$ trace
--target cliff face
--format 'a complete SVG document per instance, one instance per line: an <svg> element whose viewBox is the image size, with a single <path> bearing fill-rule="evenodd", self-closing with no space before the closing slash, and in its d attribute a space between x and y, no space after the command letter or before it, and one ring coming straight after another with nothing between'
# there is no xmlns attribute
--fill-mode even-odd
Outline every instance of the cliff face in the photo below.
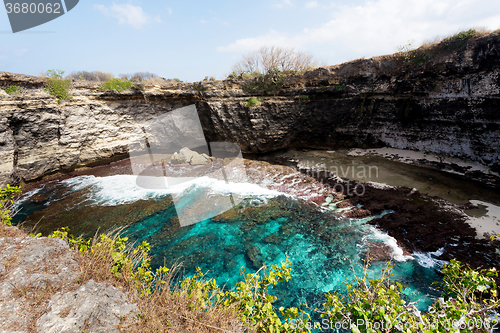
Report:
<svg viewBox="0 0 500 333"><path fill-rule="evenodd" d="M144 122L151 118L187 105L196 105L207 141L229 141L238 144L244 152L260 153L292 147L327 148L386 145L390 147L421 150L473 160L489 165L500 166L500 35L493 34L471 40L459 49L419 64L406 61L402 55L387 56L358 60L340 65L312 70L299 77L288 77L281 89L273 92L245 92L242 88L250 82L227 80L215 82L172 83L161 86L146 86L145 91L101 92L98 84L73 82L72 100L57 103L54 98L43 91L44 79L8 73L0 73L0 86L17 84L25 88L21 95L0 96L0 185L32 180L45 174L126 155L128 151L128 136L135 124ZM245 107L245 100L252 96L262 97L259 104L251 108Z"/></svg>

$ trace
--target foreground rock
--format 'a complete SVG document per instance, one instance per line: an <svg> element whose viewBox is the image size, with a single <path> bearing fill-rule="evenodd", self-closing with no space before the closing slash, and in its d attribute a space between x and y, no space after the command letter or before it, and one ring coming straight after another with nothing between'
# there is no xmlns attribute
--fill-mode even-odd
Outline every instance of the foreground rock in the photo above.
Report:
<svg viewBox="0 0 500 333"><path fill-rule="evenodd" d="M128 296L108 283L97 283L91 280L76 290L62 294L58 293L52 297L46 309L47 312L36 322L36 326L39 332L60 332L77 333L86 331L91 332L120 332L119 326L127 321L132 321L139 312L137 305L128 303Z"/></svg>
<svg viewBox="0 0 500 333"><path fill-rule="evenodd" d="M79 265L74 254L65 242L59 239L35 238L0 238L0 327L8 331L27 331L32 325L36 315L44 311L44 305L49 295L61 289L71 287L79 277Z"/></svg>
<svg viewBox="0 0 500 333"><path fill-rule="evenodd" d="M20 237L21 233L14 228L0 224L0 332L74 332L118 332L119 325L131 320L138 312L137 306L128 302L128 296L107 283L97 283L92 280L80 287L80 270L77 253L70 249L65 241L55 238L44 238Z"/></svg>

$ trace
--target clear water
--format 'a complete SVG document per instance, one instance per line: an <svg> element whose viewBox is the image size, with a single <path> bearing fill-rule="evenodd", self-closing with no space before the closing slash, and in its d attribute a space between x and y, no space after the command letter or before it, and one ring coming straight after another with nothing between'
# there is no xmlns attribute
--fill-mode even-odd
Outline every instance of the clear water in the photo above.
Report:
<svg viewBox="0 0 500 333"><path fill-rule="evenodd" d="M240 272L242 268L248 273L254 272L263 264L276 264L288 257L292 264L292 278L290 282L279 285L273 292L278 298L277 306L297 306L303 301L313 308L324 302L324 292L344 291L344 281L353 278L352 265L360 275L362 265L361 252L367 240L390 243L390 237L366 224L369 219L346 219L336 212L323 210L308 202L277 192L267 190L252 184L226 184L220 181L201 179L174 191L168 190L145 190L138 188L125 176L96 177L92 176L82 176L59 182L53 182L40 189L28 193L20 206L23 212L17 216L15 222L25 221L28 225L37 223L45 234L61 226L69 226L74 233L91 236L99 227L101 231L120 225L121 221L133 222L122 232L134 242L148 241L151 245L153 258L152 268L162 265L170 266L181 262L183 275L192 275L198 266L210 277L216 278L219 284L231 286L241 278ZM428 286L439 278L435 271L439 264L428 254L424 254L415 260L411 259L395 262L393 278L406 286L405 294L411 301L420 300L418 305L421 310L427 309L437 292ZM183 195L186 205L194 204L200 194L207 195L237 195L241 203L230 211L223 214L186 227L180 227L171 199L172 195ZM370 274L376 278L384 266L385 262L375 262L370 268Z"/></svg>

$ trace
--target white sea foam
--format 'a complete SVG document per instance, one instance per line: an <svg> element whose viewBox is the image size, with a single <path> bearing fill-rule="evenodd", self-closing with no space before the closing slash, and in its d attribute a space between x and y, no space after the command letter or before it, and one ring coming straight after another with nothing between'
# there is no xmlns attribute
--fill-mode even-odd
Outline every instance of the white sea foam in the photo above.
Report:
<svg viewBox="0 0 500 333"><path fill-rule="evenodd" d="M439 256L444 253L444 248L441 248L434 252L427 252L427 253L416 251L412 254L420 265L426 268L429 268L440 267L449 262L442 260L441 260L434 258Z"/></svg>
<svg viewBox="0 0 500 333"><path fill-rule="evenodd" d="M41 187L27 192L22 195L20 199L15 201L14 206L14 207L18 207L36 194L41 191L44 187L44 186Z"/></svg>
<svg viewBox="0 0 500 333"><path fill-rule="evenodd" d="M139 200L143 200L170 195L179 196L186 192L196 188L202 188L208 190L212 194L232 194L244 197L249 196L272 197L282 195L280 192L266 189L255 184L243 183L233 183L206 177L195 178L163 189L146 189L138 186L136 182L138 176L128 175L117 175L105 177L85 176L76 177L62 181L74 191L90 188L92 193L90 197L95 204L111 206L131 203ZM144 179L151 178L151 182L158 182L160 177L141 177Z"/></svg>
<svg viewBox="0 0 500 333"><path fill-rule="evenodd" d="M375 228L372 228L373 236L376 239L382 241L385 245L389 246L392 250L393 251L392 256L393 259L400 262L415 259L410 255L404 255L404 252L402 248L397 244L397 240L395 238L380 230Z"/></svg>

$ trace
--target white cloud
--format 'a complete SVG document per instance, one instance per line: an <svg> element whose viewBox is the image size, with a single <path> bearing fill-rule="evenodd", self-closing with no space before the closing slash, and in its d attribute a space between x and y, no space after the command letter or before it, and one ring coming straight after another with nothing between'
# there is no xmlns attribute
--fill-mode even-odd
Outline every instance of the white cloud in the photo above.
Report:
<svg viewBox="0 0 500 333"><path fill-rule="evenodd" d="M396 0L366 1L363 5L334 5L332 10L331 19L318 27L304 27L300 33L292 35L279 31L271 30L263 35L240 39L228 45L216 48L221 52L245 52L256 49L264 45L271 45L292 46L302 50L306 50L331 64L339 63L361 57L366 57L391 53L395 52L397 45L405 44L410 40L415 41L414 45L419 45L425 41L455 33L461 30L473 27L484 27L494 30L500 28L500 1L485 0L480 7L475 0L408 0L404 1ZM313 7L312 1L308 3Z"/></svg>
<svg viewBox="0 0 500 333"><path fill-rule="evenodd" d="M127 24L131 25L134 29L139 29L151 22L157 22L157 23L161 22L160 16L150 16L145 13L140 6L136 6L129 4L118 4L114 3L109 7L102 5L94 5L94 8L98 10L105 15L113 17L118 19L119 24Z"/></svg>
<svg viewBox="0 0 500 333"><path fill-rule="evenodd" d="M276 3L275 2L272 6L276 8L281 8L290 7L294 6L294 5L291 0L281 0L280 2Z"/></svg>
<svg viewBox="0 0 500 333"><path fill-rule="evenodd" d="M166 8L169 15L172 15L173 11L170 7L168 7Z"/></svg>
<svg viewBox="0 0 500 333"><path fill-rule="evenodd" d="M209 21L207 21L203 19L201 19L200 22L201 24L205 24Z"/></svg>
<svg viewBox="0 0 500 333"><path fill-rule="evenodd" d="M233 43L227 46L218 47L216 51L223 52L246 52L253 51L263 46L269 45L284 46L289 47L293 46L293 39L283 33L271 29L266 35L255 37L240 39Z"/></svg>
<svg viewBox="0 0 500 333"><path fill-rule="evenodd" d="M318 7L318 1L310 1L305 4L305 8L309 9L313 9L317 7Z"/></svg>

